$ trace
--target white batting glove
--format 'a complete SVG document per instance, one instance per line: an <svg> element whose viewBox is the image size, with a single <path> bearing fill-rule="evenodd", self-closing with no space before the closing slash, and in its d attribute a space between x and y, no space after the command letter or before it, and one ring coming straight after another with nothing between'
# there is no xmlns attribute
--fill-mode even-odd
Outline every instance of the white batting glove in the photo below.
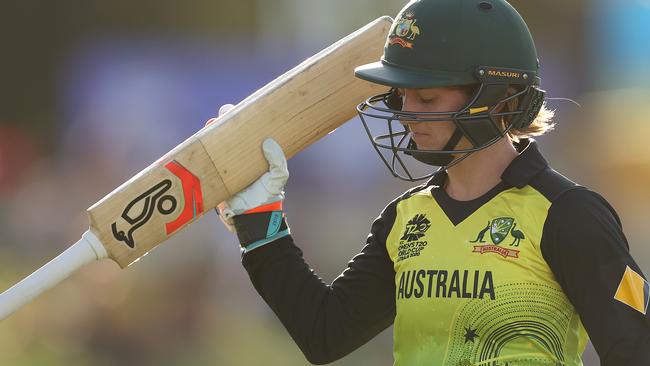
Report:
<svg viewBox="0 0 650 366"><path fill-rule="evenodd" d="M269 164L269 171L267 172L255 182L240 192L218 205L219 213L224 222L233 233L234 231L232 219L234 216L244 214L253 209L276 202L284 200L284 194L283 189L289 177L287 162L281 147L275 140L269 138L264 141L262 145L263 153Z"/></svg>
<svg viewBox="0 0 650 366"><path fill-rule="evenodd" d="M240 192L218 205L217 212L221 220L230 232L236 232L245 251L251 250L288 234L288 229L282 213L282 202L284 198L283 190L289 176L286 158L279 144L274 140L270 138L263 141L262 148L265 157L269 164L269 171L264 174L255 182ZM228 104L221 107L219 111L220 116L232 109L233 105Z"/></svg>

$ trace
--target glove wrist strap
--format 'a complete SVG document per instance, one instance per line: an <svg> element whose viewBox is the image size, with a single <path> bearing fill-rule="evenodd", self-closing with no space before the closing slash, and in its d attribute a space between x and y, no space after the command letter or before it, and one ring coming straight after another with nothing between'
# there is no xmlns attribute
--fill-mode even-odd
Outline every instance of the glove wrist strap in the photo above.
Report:
<svg viewBox="0 0 650 366"><path fill-rule="evenodd" d="M280 238L290 234L287 224L282 211L268 211L264 212L249 213L233 217L234 224L240 244L245 252L249 251Z"/></svg>

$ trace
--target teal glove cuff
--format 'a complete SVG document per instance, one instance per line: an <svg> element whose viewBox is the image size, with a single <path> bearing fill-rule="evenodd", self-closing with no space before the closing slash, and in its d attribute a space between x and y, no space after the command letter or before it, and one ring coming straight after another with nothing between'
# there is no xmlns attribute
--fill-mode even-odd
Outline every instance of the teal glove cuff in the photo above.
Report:
<svg viewBox="0 0 650 366"><path fill-rule="evenodd" d="M275 235L262 240L257 241L243 248L244 253L246 253L252 250L260 247L264 245L272 242L280 238L290 235L290 231L287 227L287 229L279 232Z"/></svg>
<svg viewBox="0 0 650 366"><path fill-rule="evenodd" d="M238 215L233 217L234 224L240 243L245 252L252 250L273 241L290 234L290 232L283 215L282 211L270 211Z"/></svg>

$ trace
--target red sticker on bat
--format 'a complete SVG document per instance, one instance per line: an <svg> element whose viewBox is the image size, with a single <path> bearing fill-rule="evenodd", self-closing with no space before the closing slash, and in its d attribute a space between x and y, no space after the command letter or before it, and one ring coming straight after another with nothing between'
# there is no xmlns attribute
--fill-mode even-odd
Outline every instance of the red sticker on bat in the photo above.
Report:
<svg viewBox="0 0 650 366"><path fill-rule="evenodd" d="M129 226L126 231L118 229L118 221L114 222L111 226L112 233L116 240L126 243L129 247L134 248L136 244L133 235L136 230L148 222L156 211L163 215L168 215L175 211L177 204L177 198L167 192L172 188L172 180L164 179L131 201L122 212L121 217ZM182 188L185 205L180 215L174 220L165 224L166 234L169 235L177 230L197 216L203 213L204 209L202 193L200 180L176 161L171 161L164 166L180 179Z"/></svg>
<svg viewBox="0 0 650 366"><path fill-rule="evenodd" d="M185 206L179 217L175 220L166 224L166 232L168 235L172 233L194 218L201 214L204 210L202 193L200 180L189 171L175 161L171 161L164 166L181 180L185 204Z"/></svg>

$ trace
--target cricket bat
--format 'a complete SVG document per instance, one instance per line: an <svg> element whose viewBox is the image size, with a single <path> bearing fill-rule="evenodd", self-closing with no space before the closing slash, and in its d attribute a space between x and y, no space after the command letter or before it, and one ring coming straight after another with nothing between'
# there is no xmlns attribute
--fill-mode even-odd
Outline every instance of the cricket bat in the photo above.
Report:
<svg viewBox="0 0 650 366"><path fill-rule="evenodd" d="M382 91L384 87L354 78L354 67L376 61L381 57L385 40L392 22L391 17L381 17L342 39L308 59L255 92L208 126L200 130L106 196L88 209L89 228L78 241L61 254L17 284L0 294L0 320L5 318L44 291L60 282L80 267L96 260L110 258L123 268L128 266L221 202L251 184L268 170L268 165L261 150L262 140L271 137L280 144L289 159L355 116L358 102Z"/></svg>

